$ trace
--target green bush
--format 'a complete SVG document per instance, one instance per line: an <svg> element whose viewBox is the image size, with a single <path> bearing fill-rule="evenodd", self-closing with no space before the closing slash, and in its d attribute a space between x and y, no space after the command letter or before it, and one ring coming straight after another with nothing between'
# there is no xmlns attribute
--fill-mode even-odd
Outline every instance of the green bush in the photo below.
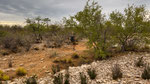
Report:
<svg viewBox="0 0 150 84"><path fill-rule="evenodd" d="M91 80L92 78L92 80L96 78L97 75L95 69L88 69L87 72L90 78Z"/></svg>
<svg viewBox="0 0 150 84"><path fill-rule="evenodd" d="M19 67L16 71L16 74L19 76L24 76L28 73L27 72L23 67Z"/></svg>
<svg viewBox="0 0 150 84"><path fill-rule="evenodd" d="M100 50L101 51L97 50L95 52L95 59L98 60L102 60L107 58L110 54L108 52Z"/></svg>
<svg viewBox="0 0 150 84"><path fill-rule="evenodd" d="M150 66L148 65L147 65L144 70L141 77L144 79L150 79Z"/></svg>
<svg viewBox="0 0 150 84"><path fill-rule="evenodd" d="M9 80L9 76L7 75L3 75L2 78L2 80L7 81L5 80Z"/></svg>
<svg viewBox="0 0 150 84"><path fill-rule="evenodd" d="M80 76L81 84L87 84L87 79L86 75L85 75L82 73L80 73Z"/></svg>
<svg viewBox="0 0 150 84"><path fill-rule="evenodd" d="M144 66L144 64L143 57L142 57L138 58L138 59L135 64L137 67Z"/></svg>
<svg viewBox="0 0 150 84"><path fill-rule="evenodd" d="M51 67L53 74L54 74L60 71L60 66L58 65L52 65L52 69Z"/></svg>
<svg viewBox="0 0 150 84"><path fill-rule="evenodd" d="M112 69L112 78L115 80L119 78L122 78L122 72L118 64L115 64Z"/></svg>

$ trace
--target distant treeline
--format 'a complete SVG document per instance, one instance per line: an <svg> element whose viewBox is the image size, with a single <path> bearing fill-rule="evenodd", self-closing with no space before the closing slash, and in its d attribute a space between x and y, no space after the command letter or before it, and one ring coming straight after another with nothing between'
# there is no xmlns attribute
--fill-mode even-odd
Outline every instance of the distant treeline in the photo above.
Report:
<svg viewBox="0 0 150 84"><path fill-rule="evenodd" d="M39 43L44 41L46 42L46 46L51 47L61 47L64 43L68 43L70 42L66 42L71 34L75 34L78 39L84 38L88 39L88 43L89 47L93 49L95 53L95 57L98 59L102 59L105 58L110 55L113 49L114 48L118 48L115 50L122 51L137 51L141 48L145 48L145 46L149 43L150 29L150 18L148 17L149 12L144 5L138 6L132 5L128 5L128 7L124 9L124 13L120 12L116 10L111 12L108 19L106 19L106 15L102 13L102 7L97 4L99 3L92 1L94 2L88 1L84 9L73 16L70 16L70 18L64 18L63 20L64 24L49 24L51 20L48 18L40 18L42 17L30 18L26 19L27 24L23 27L15 25L16 26L4 26L0 25L0 33L1 45L3 45L6 49L8 46L4 45L7 41L11 42L13 38L17 39L19 38L25 41L25 42L19 45L20 46L26 43L26 45L30 46L26 49L29 50L31 43ZM17 43L16 42L17 48L19 43Z"/></svg>

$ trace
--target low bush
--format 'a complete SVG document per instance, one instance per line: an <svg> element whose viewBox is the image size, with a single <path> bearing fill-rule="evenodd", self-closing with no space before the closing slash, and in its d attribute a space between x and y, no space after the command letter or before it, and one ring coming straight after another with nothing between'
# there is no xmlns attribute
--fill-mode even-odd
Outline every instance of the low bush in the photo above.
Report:
<svg viewBox="0 0 150 84"><path fill-rule="evenodd" d="M79 63L80 65L85 64L90 64L92 62L90 61L92 60L88 59L81 58Z"/></svg>
<svg viewBox="0 0 150 84"><path fill-rule="evenodd" d="M64 84L70 84L69 79L70 75L68 70L66 70L65 79Z"/></svg>
<svg viewBox="0 0 150 84"><path fill-rule="evenodd" d="M14 42L14 38L9 36L4 37L2 40L1 40L4 48L9 49L13 46L12 45L16 44Z"/></svg>
<svg viewBox="0 0 150 84"><path fill-rule="evenodd" d="M54 84L63 84L63 75L61 73L56 76L54 76L54 80L53 81Z"/></svg>
<svg viewBox="0 0 150 84"><path fill-rule="evenodd" d="M150 79L150 66L148 65L147 65L144 70L141 77L144 79Z"/></svg>
<svg viewBox="0 0 150 84"><path fill-rule="evenodd" d="M75 52L72 56L73 59L78 59L80 56L77 54Z"/></svg>
<svg viewBox="0 0 150 84"><path fill-rule="evenodd" d="M115 64L112 68L112 78L115 80L119 78L122 78L122 72L118 64Z"/></svg>
<svg viewBox="0 0 150 84"><path fill-rule="evenodd" d="M143 57L139 57L137 61L135 63L136 66L139 67L144 66L144 64Z"/></svg>
<svg viewBox="0 0 150 84"><path fill-rule="evenodd" d="M58 65L52 65L52 69L51 67L53 74L54 74L60 71L60 66Z"/></svg>
<svg viewBox="0 0 150 84"><path fill-rule="evenodd" d="M80 76L81 84L87 84L87 79L86 75L85 75L82 73L80 73Z"/></svg>
<svg viewBox="0 0 150 84"><path fill-rule="evenodd" d="M99 50L101 51L95 51L95 56L93 57L97 60L102 60L108 58L110 55L111 54L105 51Z"/></svg>
<svg viewBox="0 0 150 84"><path fill-rule="evenodd" d="M87 72L91 80L94 80L95 79L97 75L95 69L88 69Z"/></svg>
<svg viewBox="0 0 150 84"><path fill-rule="evenodd" d="M36 79L37 79L36 75L33 76L28 78L25 82L27 84L38 84Z"/></svg>
<svg viewBox="0 0 150 84"><path fill-rule="evenodd" d="M15 53L22 51L20 50L22 49L26 49L24 50L29 51L30 50L32 41L29 37L21 35L22 34L16 35L18 34L10 34L6 36L1 39L2 46L6 49L7 49Z"/></svg>
<svg viewBox="0 0 150 84"><path fill-rule="evenodd" d="M19 67L16 71L16 74L19 76L24 76L28 73L27 72L23 67Z"/></svg>
<svg viewBox="0 0 150 84"><path fill-rule="evenodd" d="M0 70L0 81L4 81L9 80L9 76L4 73L4 72Z"/></svg>
<svg viewBox="0 0 150 84"><path fill-rule="evenodd" d="M2 74L2 80L5 81L10 79L9 76L4 74L3 76Z"/></svg>
<svg viewBox="0 0 150 84"><path fill-rule="evenodd" d="M24 46L23 46L27 52L28 51L29 51L32 45L31 44L33 43L27 40L25 40Z"/></svg>

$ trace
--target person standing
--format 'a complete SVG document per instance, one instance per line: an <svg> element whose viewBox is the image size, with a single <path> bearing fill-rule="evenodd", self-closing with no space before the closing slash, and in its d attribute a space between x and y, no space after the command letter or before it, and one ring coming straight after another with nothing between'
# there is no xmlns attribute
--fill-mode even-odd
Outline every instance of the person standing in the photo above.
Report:
<svg viewBox="0 0 150 84"><path fill-rule="evenodd" d="M76 44L75 35L72 35L70 38L71 42L73 46L73 50L75 50Z"/></svg>

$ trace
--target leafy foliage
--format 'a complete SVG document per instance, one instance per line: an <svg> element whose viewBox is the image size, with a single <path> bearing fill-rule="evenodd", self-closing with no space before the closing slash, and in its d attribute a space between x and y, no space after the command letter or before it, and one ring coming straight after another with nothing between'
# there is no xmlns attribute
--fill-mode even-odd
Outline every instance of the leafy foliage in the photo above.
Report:
<svg viewBox="0 0 150 84"><path fill-rule="evenodd" d="M88 71L87 71L90 78L91 79L93 79L91 80L95 79L97 75L95 69L88 69Z"/></svg>
<svg viewBox="0 0 150 84"><path fill-rule="evenodd" d="M106 22L105 21L105 17L104 19L105 15L103 14L102 13L102 9L97 3L93 1L91 5L89 5L90 1L89 0L84 8L84 10L79 12L74 16L70 17L71 18L66 21L66 27L71 28L78 33L82 34L85 37L90 41L88 41L89 47L95 48L94 49L96 53L97 56L101 58L101 52L106 52L106 50L109 45L109 42L111 41L108 41L109 37L107 36L111 34L109 33L110 27L107 25L111 25L109 24L106 25L108 26L105 26ZM103 56L105 56L104 54Z"/></svg>
<svg viewBox="0 0 150 84"><path fill-rule="evenodd" d="M121 46L121 50L124 51L130 50L134 50L138 43L140 41L144 38L145 38L144 33L147 33L147 31L146 31L148 27L146 26L147 22L146 17L147 14L144 6L143 5L141 6L137 6L137 7L133 5L131 6L127 6L129 7L124 10L124 14L121 14L123 13L117 11L113 11L110 15L110 20L112 23L114 32L114 36L118 42Z"/></svg>

